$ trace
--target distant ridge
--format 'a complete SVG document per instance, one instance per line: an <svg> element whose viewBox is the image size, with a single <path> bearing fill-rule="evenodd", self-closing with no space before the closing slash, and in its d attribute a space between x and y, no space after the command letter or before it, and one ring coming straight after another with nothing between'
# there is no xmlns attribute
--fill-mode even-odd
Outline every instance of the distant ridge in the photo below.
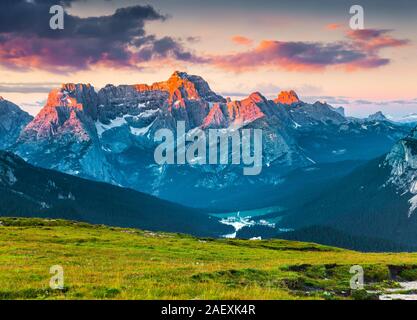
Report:
<svg viewBox="0 0 417 320"><path fill-rule="evenodd" d="M0 151L0 190L1 194L0 209L0 216L59 218L124 227L132 227L150 230L178 232L204 236L219 236L229 231L230 227L220 224L216 219L205 214L198 210L192 209L168 202L130 189L126 189L103 183L91 181L54 171L31 166L18 157L8 152Z"/></svg>

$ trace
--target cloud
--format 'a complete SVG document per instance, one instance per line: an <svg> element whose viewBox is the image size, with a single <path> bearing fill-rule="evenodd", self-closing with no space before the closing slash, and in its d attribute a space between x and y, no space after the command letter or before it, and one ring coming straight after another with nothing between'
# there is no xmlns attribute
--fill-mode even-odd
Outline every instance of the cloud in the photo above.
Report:
<svg viewBox="0 0 417 320"><path fill-rule="evenodd" d="M352 102L349 99L349 98L341 96L306 96L304 100L310 103L313 103L317 101L324 101L329 104L334 106L341 105L348 105Z"/></svg>
<svg viewBox="0 0 417 320"><path fill-rule="evenodd" d="M371 104L375 104L375 102L367 100L361 99L353 101L357 104L364 104L366 105Z"/></svg>
<svg viewBox="0 0 417 320"><path fill-rule="evenodd" d="M376 68L389 64L390 60L380 55L380 49L399 47L408 44L409 40L397 39L390 35L391 30L379 29L353 30L346 32L345 40L326 43L318 42L265 40L253 47L253 40L238 34L231 39L234 43L248 47L244 51L227 54L209 56L196 53L185 46L197 41L199 37L188 37L183 40L170 36L160 38L145 31L145 25L151 21L165 21L167 16L159 12L149 5L138 5L117 9L113 14L95 17L80 17L65 13L65 30L50 30L49 25L49 9L51 5L60 4L68 8L78 0L2 0L0 4L0 65L10 69L23 71L38 69L53 72L67 72L90 69L97 66L116 68L143 68L147 66L159 66L163 64L181 62L208 65L235 72L242 72L265 68L282 69L290 71L321 71L329 67L335 67L350 71Z"/></svg>
<svg viewBox="0 0 417 320"><path fill-rule="evenodd" d="M237 35L235 37L234 35L231 39L234 43L240 45L249 46L253 45L253 40L243 36Z"/></svg>
<svg viewBox="0 0 417 320"><path fill-rule="evenodd" d="M192 43L197 43L201 41L201 37L197 36L188 36L186 39L187 42Z"/></svg>
<svg viewBox="0 0 417 320"><path fill-rule="evenodd" d="M411 99L395 100L375 101L366 100L362 99L358 99L353 102L360 105L370 105L389 106L397 105L410 106L415 106L417 103L416 99Z"/></svg>
<svg viewBox="0 0 417 320"><path fill-rule="evenodd" d="M417 103L417 99L390 100L378 100L356 99L351 97L341 96L306 96L305 98L307 102L323 101L323 100L332 105L353 105L359 107L361 106L365 108L369 106L380 107L393 107L393 108L401 106L408 107L414 107Z"/></svg>
<svg viewBox="0 0 417 320"><path fill-rule="evenodd" d="M390 60L379 55L381 49L391 47L399 47L408 44L409 40L402 40L394 38L387 34L390 30L385 30L367 29L347 32L345 41L338 41L330 43L315 42L263 40L256 48L241 52L211 57L211 63L223 69L236 72L242 72L255 70L263 67L283 69L289 71L320 71L330 67L341 67L346 70L351 71L362 69L366 69L377 68L389 64Z"/></svg>
<svg viewBox="0 0 417 320"><path fill-rule="evenodd" d="M218 93L225 97L230 97L243 98L248 96L248 94L247 92L233 91L222 91Z"/></svg>
<svg viewBox="0 0 417 320"><path fill-rule="evenodd" d="M331 23L329 24L328 24L324 27L328 30L337 30L342 28L343 27L342 24L336 23Z"/></svg>
<svg viewBox="0 0 417 320"><path fill-rule="evenodd" d="M202 58L198 57L189 51L185 50L182 45L177 42L177 41L170 37L164 37L160 39L154 39L151 41L147 41L143 44L138 52L134 56L135 60L140 63L141 62L146 62L150 60L172 58L176 60L182 61L186 61L196 63L204 63L206 60Z"/></svg>
<svg viewBox="0 0 417 320"><path fill-rule="evenodd" d="M347 32L347 36L354 42L356 46L368 51L376 51L383 48L394 47L398 47L406 45L409 43L409 40L403 39L396 39L387 34L393 30L379 29L364 29L362 30L351 30Z"/></svg>
<svg viewBox="0 0 417 320"><path fill-rule="evenodd" d="M67 71L87 69L94 65L103 65L113 67L140 67L140 63L152 59L168 58L193 61L195 57L192 53L183 48L182 43L173 38L167 37L159 39L152 35L147 35L145 31L145 24L149 21L164 21L167 17L158 12L152 7L148 5L139 5L118 9L111 15L83 18L65 13L65 25L63 30L50 30L49 25L49 7L57 2L67 8L77 0L35 0L31 2L24 0L7 0L0 2L0 64L9 68L22 70L33 69L40 69L52 71Z"/></svg>
<svg viewBox="0 0 417 320"><path fill-rule="evenodd" d="M352 62L364 58L364 54L360 52L346 48L341 43L329 44L301 42L291 42L264 40L255 49L244 52L214 57L212 61L215 65L228 70L240 72L257 69L260 67L276 67L291 71L319 70L331 65L338 65Z"/></svg>
<svg viewBox="0 0 417 320"><path fill-rule="evenodd" d="M60 85L59 83L51 82L45 82L23 83L12 83L2 82L4 83L0 83L0 92L3 93L47 93L54 87L59 87Z"/></svg>

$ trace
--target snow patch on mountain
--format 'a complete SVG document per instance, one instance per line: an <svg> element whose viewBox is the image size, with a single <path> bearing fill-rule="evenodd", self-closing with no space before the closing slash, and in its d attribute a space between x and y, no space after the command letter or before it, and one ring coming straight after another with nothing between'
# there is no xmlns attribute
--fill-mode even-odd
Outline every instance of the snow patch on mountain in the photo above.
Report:
<svg viewBox="0 0 417 320"><path fill-rule="evenodd" d="M302 126L293 120L294 128L296 129Z"/></svg>
<svg viewBox="0 0 417 320"><path fill-rule="evenodd" d="M150 129L154 124L156 120L155 120L147 126L142 128L140 128L130 127L130 131L133 135L138 136L142 136L149 132Z"/></svg>
<svg viewBox="0 0 417 320"><path fill-rule="evenodd" d="M411 206L409 210L409 212L408 216L410 217L412 214L417 208L417 195L413 196L409 201L409 202Z"/></svg>
<svg viewBox="0 0 417 320"><path fill-rule="evenodd" d="M7 168L2 167L4 168L0 168L0 183L6 184L12 186L10 185L14 185L17 181L17 179L11 169L6 167Z"/></svg>
<svg viewBox="0 0 417 320"><path fill-rule="evenodd" d="M127 124L127 122L125 118L127 116L122 116L124 117L120 117L113 119L115 120L111 120L109 124L104 124L100 122L96 122L95 125L96 125L97 133L99 136L100 138L103 134L103 133L114 128L120 127Z"/></svg>

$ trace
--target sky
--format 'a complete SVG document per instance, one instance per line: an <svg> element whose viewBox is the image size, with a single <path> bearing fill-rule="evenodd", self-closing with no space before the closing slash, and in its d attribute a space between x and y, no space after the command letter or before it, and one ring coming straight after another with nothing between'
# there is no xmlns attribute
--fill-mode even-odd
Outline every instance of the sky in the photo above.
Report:
<svg viewBox="0 0 417 320"><path fill-rule="evenodd" d="M107 84L125 84L150 83L165 80L177 69L202 76L217 93L240 100L256 90L272 99L282 90L294 89L301 99L308 102L325 101L335 106L344 106L348 115L365 116L380 110L395 118L417 111L417 83L415 79L417 67L417 0L364 0L360 1L330 0L313 1L269 0L246 1L240 0L156 0L150 1L118 0L1 0L0 8L0 95L17 104L32 114L36 114L45 102L48 92L62 83L91 83L97 90ZM53 30L49 28L50 7L58 3L65 8L64 30ZM364 30L350 29L350 7L355 4L364 8Z"/></svg>

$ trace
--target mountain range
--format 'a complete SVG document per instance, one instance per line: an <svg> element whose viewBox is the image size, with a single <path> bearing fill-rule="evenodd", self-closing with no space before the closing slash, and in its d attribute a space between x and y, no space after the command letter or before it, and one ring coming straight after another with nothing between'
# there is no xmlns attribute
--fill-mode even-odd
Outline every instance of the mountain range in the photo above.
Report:
<svg viewBox="0 0 417 320"><path fill-rule="evenodd" d="M9 101L0 99L0 149L8 149L1 156L3 166L0 175L3 189L9 196L2 204L3 214L24 214L47 215L80 219L85 221L206 235L219 235L231 229L207 213L279 206L283 209L258 218L272 219L281 229L298 230L297 237L302 237L302 230L308 230L309 240L313 230L335 230L335 234L345 234L351 239L378 238L403 246L417 244L416 222L417 188L414 182L417 168L416 130L410 131L410 125L391 121L380 112L363 119L346 116L342 107L333 107L325 102L305 103L293 90L280 92L272 101L257 91L238 101L216 94L202 77L175 71L168 80L152 84L108 85L97 91L89 84L67 83L51 91L43 109L33 118ZM186 130L219 128L230 131L243 128L263 129L263 170L259 176L243 176L241 165L157 165L153 157L155 147L154 134L158 129L167 128L175 132L177 121L185 121ZM279 232L263 227L246 226L239 233L248 235L279 238ZM71 188L69 184L81 185L82 194ZM48 187L49 180L62 191L55 191ZM25 183L25 175L37 177ZM115 200L111 193L118 194L123 201ZM102 210L94 209L92 203Z"/></svg>
<svg viewBox="0 0 417 320"><path fill-rule="evenodd" d="M46 104L39 113L22 131L10 150L34 165L63 172L85 178L127 187L190 206L209 208L217 205L218 196L211 196L212 191L242 192L250 186L273 186L279 184L284 175L295 169L316 163L337 162L347 160L368 160L387 152L393 144L409 131L408 127L376 119L357 119L344 116L343 108L334 108L326 103L318 102L311 104L302 102L294 91L280 92L275 100L269 100L257 91L239 101L232 101L213 92L203 78L182 72L174 72L168 80L150 85L143 84L114 86L108 85L96 92L90 84L65 84L50 92ZM261 128L263 132L263 159L264 167L261 175L253 177L242 176L239 166L185 165L157 165L152 157L155 148L154 133L161 128L167 128L175 132L177 121L185 121L186 130L197 128L205 130L212 128L224 128L231 131L240 128Z"/></svg>

